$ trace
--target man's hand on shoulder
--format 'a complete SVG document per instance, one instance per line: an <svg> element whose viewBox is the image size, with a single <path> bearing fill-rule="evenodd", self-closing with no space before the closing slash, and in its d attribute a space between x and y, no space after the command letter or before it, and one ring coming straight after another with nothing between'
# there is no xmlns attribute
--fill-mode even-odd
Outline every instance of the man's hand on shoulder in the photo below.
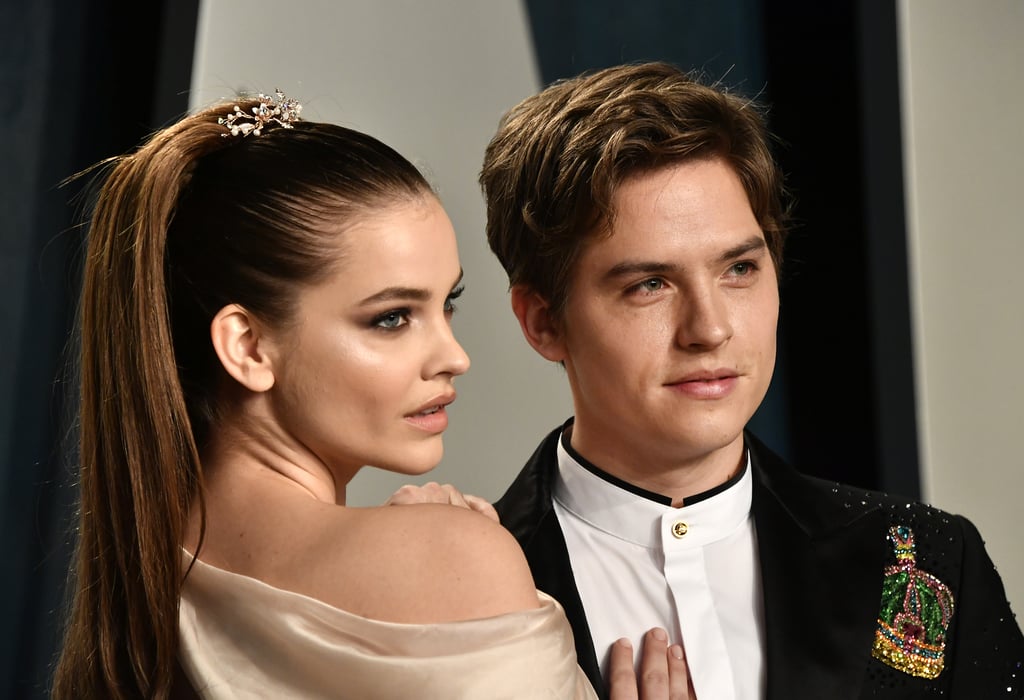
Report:
<svg viewBox="0 0 1024 700"><path fill-rule="evenodd" d="M435 482L430 482L422 486L406 485L400 488L385 501L384 505L408 505L429 503L438 504L447 504L475 511L491 519L495 522L500 522L498 514L488 501L480 497L463 493L450 484L439 484Z"/></svg>

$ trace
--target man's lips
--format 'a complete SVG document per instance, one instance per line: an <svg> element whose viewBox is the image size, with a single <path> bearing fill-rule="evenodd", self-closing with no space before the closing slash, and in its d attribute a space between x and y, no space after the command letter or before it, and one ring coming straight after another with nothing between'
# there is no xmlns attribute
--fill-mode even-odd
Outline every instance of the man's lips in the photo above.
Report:
<svg viewBox="0 0 1024 700"><path fill-rule="evenodd" d="M701 371L688 374L678 379L669 382L665 385L674 391L681 393L689 397L699 399L719 399L728 396L734 389L738 381L738 375L734 370L718 369L719 370Z"/></svg>

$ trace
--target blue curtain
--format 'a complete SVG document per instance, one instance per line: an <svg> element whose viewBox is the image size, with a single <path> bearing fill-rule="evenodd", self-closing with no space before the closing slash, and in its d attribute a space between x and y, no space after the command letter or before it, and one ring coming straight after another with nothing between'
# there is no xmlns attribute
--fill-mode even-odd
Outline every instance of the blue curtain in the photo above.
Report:
<svg viewBox="0 0 1024 700"><path fill-rule="evenodd" d="M0 237L0 539L4 574L0 579L0 698L44 698L61 624L64 586L73 537L75 401L73 316L84 235L76 214L86 205L83 180L61 188L60 182L103 158L129 150L147 133L186 109L197 2L175 2L175 13L168 13L163 2L125 4L99 0L34 0L28 4L5 0L0 9L5 35L0 73L5 101L3 119L6 167L0 169L0 200L4 209Z"/></svg>

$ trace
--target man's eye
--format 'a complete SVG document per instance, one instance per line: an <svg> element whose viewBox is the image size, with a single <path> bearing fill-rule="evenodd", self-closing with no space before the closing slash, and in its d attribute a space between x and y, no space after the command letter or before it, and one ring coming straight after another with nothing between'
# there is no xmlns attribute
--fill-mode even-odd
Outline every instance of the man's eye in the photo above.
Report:
<svg viewBox="0 0 1024 700"><path fill-rule="evenodd" d="M735 275L740 276L747 276L754 272L756 268L755 264L751 262L742 262L734 264L731 268L731 272Z"/></svg>
<svg viewBox="0 0 1024 700"><path fill-rule="evenodd" d="M637 290L643 292L655 292L661 290L665 285L664 280L657 278L650 278L639 283L636 287Z"/></svg>

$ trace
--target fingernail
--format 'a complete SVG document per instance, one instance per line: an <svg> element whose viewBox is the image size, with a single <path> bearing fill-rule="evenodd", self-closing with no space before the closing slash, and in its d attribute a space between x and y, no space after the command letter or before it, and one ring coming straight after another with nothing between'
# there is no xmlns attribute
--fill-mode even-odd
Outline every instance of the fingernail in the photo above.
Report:
<svg viewBox="0 0 1024 700"><path fill-rule="evenodd" d="M632 650L632 645L629 639L625 638L620 638L617 642L619 645Z"/></svg>
<svg viewBox="0 0 1024 700"><path fill-rule="evenodd" d="M652 630L652 634L653 638L659 641L667 641L667 635L666 631L660 628L656 628Z"/></svg>
<svg viewBox="0 0 1024 700"><path fill-rule="evenodd" d="M683 660L683 650L681 645L672 645L669 650L673 657L678 660Z"/></svg>

